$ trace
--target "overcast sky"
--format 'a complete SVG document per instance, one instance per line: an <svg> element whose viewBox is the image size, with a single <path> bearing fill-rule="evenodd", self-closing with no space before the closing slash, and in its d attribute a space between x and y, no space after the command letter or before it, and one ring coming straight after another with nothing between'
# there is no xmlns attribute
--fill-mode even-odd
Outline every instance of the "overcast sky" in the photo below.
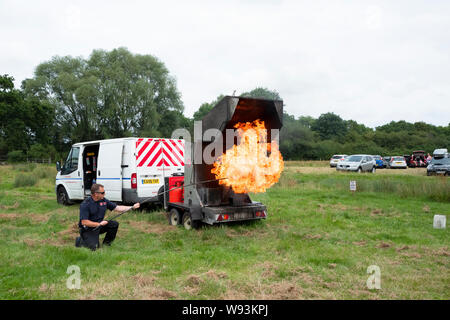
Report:
<svg viewBox="0 0 450 320"><path fill-rule="evenodd" d="M243 93L259 86L278 91L285 104L285 110L291 114L318 117L321 113L334 112L346 120L352 119L371 127L384 124L393 120L422 121L436 125L447 125L450 121L450 0L436 1L393 0L383 1L316 1L250 0L228 1L34 1L0 0L0 74L12 74L18 87L23 79L32 77L36 66L56 55L62 56L69 55L88 58L94 49L110 50L122 46L134 53L155 55L164 63L175 78L184 103L186 116L191 116L203 102L210 102L221 94Z"/></svg>

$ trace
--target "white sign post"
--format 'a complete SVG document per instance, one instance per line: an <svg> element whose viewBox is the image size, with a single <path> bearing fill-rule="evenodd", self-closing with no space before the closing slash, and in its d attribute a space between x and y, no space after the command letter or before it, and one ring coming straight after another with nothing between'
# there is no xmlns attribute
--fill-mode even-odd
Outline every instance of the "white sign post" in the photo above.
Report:
<svg viewBox="0 0 450 320"><path fill-rule="evenodd" d="M446 216L444 215L434 215L433 226L436 229L445 229L446 227Z"/></svg>
<svg viewBox="0 0 450 320"><path fill-rule="evenodd" d="M356 190L356 181L350 181L350 191L352 191L354 193Z"/></svg>

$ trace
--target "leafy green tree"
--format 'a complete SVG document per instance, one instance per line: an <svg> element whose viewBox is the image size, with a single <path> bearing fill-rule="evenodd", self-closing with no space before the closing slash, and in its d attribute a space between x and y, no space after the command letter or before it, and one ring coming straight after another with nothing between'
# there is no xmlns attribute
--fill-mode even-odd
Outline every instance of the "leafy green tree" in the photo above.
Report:
<svg viewBox="0 0 450 320"><path fill-rule="evenodd" d="M216 99L209 103L203 103L195 113L194 112L193 119L194 121L198 121L202 119L203 119L204 116L211 111L214 106L221 100L224 98L224 95L220 94Z"/></svg>
<svg viewBox="0 0 450 320"><path fill-rule="evenodd" d="M14 78L8 75L0 76L0 143L1 151L3 155L14 150L27 150L32 143L39 142L49 143L48 138L48 134L53 122L53 108L47 104L43 104L38 101L30 99L26 99L21 91L14 88Z"/></svg>
<svg viewBox="0 0 450 320"><path fill-rule="evenodd" d="M29 149L27 154L28 158L33 159L46 159L50 158L52 159L56 159L57 155L56 148L52 145L43 145L39 143L35 143Z"/></svg>
<svg viewBox="0 0 450 320"><path fill-rule="evenodd" d="M278 92L274 90L270 90L266 88L261 87L257 87L249 92L245 92L240 94L240 96L253 98L257 98L271 100L282 100Z"/></svg>
<svg viewBox="0 0 450 320"><path fill-rule="evenodd" d="M311 129L313 127L316 120L316 119L310 116L300 116L298 120L299 122L299 124Z"/></svg>
<svg viewBox="0 0 450 320"><path fill-rule="evenodd" d="M165 65L155 57L148 55L131 54L126 48L119 48L111 51L95 50L87 60L80 57L55 57L37 67L33 78L24 81L23 87L26 94L54 105L56 112L56 125L63 134L62 140L74 142L115 137L147 135L158 136L165 135L187 120L182 114L183 106L180 95L176 87L175 79L171 77Z"/></svg>
<svg viewBox="0 0 450 320"><path fill-rule="evenodd" d="M300 120L296 120L295 117L284 112L283 117L283 126L280 132L280 151L285 159L293 159L297 160L304 159L310 159L315 157L314 152L314 134L311 129L303 125Z"/></svg>
<svg viewBox="0 0 450 320"><path fill-rule="evenodd" d="M319 137L323 140L341 138L347 133L347 128L344 120L337 115L329 112L321 115L314 123L311 129L315 131L321 136Z"/></svg>
<svg viewBox="0 0 450 320"><path fill-rule="evenodd" d="M23 96L19 90L14 89L14 78L8 75L0 76L0 134L6 147L4 152L15 150L25 150L29 142L27 134L27 119L29 119L28 111L25 107L23 101Z"/></svg>

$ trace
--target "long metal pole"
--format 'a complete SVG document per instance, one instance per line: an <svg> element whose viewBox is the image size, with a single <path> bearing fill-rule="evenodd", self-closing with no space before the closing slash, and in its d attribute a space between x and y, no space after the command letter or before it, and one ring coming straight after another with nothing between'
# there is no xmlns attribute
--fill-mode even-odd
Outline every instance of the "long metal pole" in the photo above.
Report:
<svg viewBox="0 0 450 320"><path fill-rule="evenodd" d="M181 188L194 185L222 180L226 179L228 178L219 178L221 179L217 179L207 180L199 182L186 185L184 185L167 190L160 193L155 196L150 197L145 199L144 201L140 202L140 205L148 201L157 197L162 194ZM112 221L112 220L117 218L132 209L132 206L124 211L114 216L107 221ZM97 230L100 226L98 226L94 228L93 231Z"/></svg>

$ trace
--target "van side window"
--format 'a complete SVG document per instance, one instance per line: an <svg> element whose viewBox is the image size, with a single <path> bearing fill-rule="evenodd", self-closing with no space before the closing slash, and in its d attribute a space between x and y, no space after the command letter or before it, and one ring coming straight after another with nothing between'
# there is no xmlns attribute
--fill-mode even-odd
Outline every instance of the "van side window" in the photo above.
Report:
<svg viewBox="0 0 450 320"><path fill-rule="evenodd" d="M67 158L61 171L61 174L68 174L78 169L78 163L80 147L75 147L77 148L72 148Z"/></svg>

